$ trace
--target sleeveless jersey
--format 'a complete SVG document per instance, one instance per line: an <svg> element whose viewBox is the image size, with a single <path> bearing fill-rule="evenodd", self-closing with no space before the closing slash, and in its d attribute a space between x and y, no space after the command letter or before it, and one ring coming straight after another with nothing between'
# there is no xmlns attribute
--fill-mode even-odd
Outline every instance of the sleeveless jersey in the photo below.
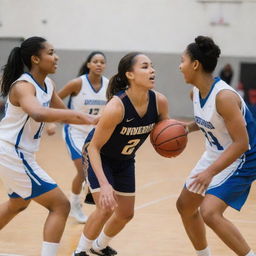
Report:
<svg viewBox="0 0 256 256"><path fill-rule="evenodd" d="M81 80L82 80L82 84L80 92L75 96L70 96L68 106L71 109L85 113L94 115L101 114L104 107L107 101L106 96L106 92L109 80L105 77L103 75L101 83L101 87L99 91L95 91L88 78L87 74L84 75L80 76ZM92 125L78 125L70 124L69 126L72 128L77 129L88 134L94 126Z"/></svg>
<svg viewBox="0 0 256 256"><path fill-rule="evenodd" d="M21 107L14 106L10 101L8 95L7 99L4 118L0 121L0 140L2 140L15 145L16 150L21 149L28 152L32 152L38 151L39 147L41 134L44 126L44 122L37 122L30 117ZM40 104L45 107L49 107L53 92L53 85L50 79L47 76L44 82L46 89L42 88L34 79L30 73L24 73L21 77L17 79L14 83L18 81L26 81L30 83L35 87L36 93L36 97Z"/></svg>
<svg viewBox="0 0 256 256"><path fill-rule="evenodd" d="M129 99L125 91L120 92L115 96L119 97L123 104L124 108L124 117L122 121L117 125L114 131L109 139L106 143L101 149L101 154L111 158L123 160L131 159L135 157L135 153L147 138L153 128L154 124L158 121L158 113L157 109L156 96L154 92L150 90L149 93L149 99L147 111L143 117L139 116L135 108ZM89 135L86 141L90 141L93 135L94 129Z"/></svg>
<svg viewBox="0 0 256 256"><path fill-rule="evenodd" d="M206 138L206 149L208 157L213 161L217 159L223 152L223 151L229 147L232 142L232 138L230 136L226 127L223 119L218 113L216 109L216 97L218 93L222 90L229 90L234 92L240 97L241 103L241 110L243 115L247 130L249 138L249 150L242 155L237 161L240 161L245 168L245 164L249 168L250 160L256 159L256 124L251 112L249 110L244 101L238 93L231 87L219 78L215 78L215 82L213 84L209 93L205 99L201 99L199 91L195 86L193 92L193 97L194 115L195 121L201 130L204 134Z"/></svg>

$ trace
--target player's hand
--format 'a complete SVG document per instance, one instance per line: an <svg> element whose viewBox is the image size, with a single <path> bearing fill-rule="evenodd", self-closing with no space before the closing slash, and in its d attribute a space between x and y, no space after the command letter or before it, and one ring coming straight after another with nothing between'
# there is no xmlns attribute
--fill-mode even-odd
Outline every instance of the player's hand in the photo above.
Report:
<svg viewBox="0 0 256 256"><path fill-rule="evenodd" d="M109 209L114 210L118 205L117 206L117 201L115 195L115 193L111 185L109 184L105 184L107 185L102 185L100 189L100 194L99 201L100 207L102 207L104 209Z"/></svg>
<svg viewBox="0 0 256 256"><path fill-rule="evenodd" d="M101 116L102 115L96 115L94 116L93 125L96 125L98 122Z"/></svg>
<svg viewBox="0 0 256 256"><path fill-rule="evenodd" d="M57 129L57 125L54 123L48 123L46 126L46 131L49 136L51 136L55 134Z"/></svg>
<svg viewBox="0 0 256 256"><path fill-rule="evenodd" d="M179 120L177 120L179 124L181 124L184 128L186 132L187 135L189 132L189 123L184 122Z"/></svg>
<svg viewBox="0 0 256 256"><path fill-rule="evenodd" d="M194 193L200 194L204 194L205 190L207 189L209 185L212 180L213 176L211 172L207 170L204 171L193 176L190 178L194 179L192 183L188 186L188 190Z"/></svg>

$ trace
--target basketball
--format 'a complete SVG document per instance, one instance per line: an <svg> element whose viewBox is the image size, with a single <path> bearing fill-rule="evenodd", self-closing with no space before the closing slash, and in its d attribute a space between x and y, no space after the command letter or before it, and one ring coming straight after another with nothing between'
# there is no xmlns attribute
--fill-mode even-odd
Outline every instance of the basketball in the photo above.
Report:
<svg viewBox="0 0 256 256"><path fill-rule="evenodd" d="M183 125L181 124L176 120L172 119L167 119L169 120L164 120L157 123L154 127L150 134L150 141L157 153L164 157L171 158L171 157L175 157L182 153L186 146L187 142L187 133Z"/></svg>

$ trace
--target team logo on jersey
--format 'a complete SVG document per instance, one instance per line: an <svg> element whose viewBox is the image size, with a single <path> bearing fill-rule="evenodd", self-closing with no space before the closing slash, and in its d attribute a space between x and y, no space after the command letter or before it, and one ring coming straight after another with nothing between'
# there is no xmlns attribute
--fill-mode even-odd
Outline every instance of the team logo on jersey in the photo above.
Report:
<svg viewBox="0 0 256 256"><path fill-rule="evenodd" d="M132 118L128 119L127 117L126 122L130 122L136 118Z"/></svg>
<svg viewBox="0 0 256 256"><path fill-rule="evenodd" d="M197 116L195 116L195 122L199 125L201 125L209 129L215 129L215 128L212 123L201 118Z"/></svg>
<svg viewBox="0 0 256 256"><path fill-rule="evenodd" d="M133 127L125 127L123 126L120 132L120 134L128 136L133 135L145 134L150 133L150 132L153 128L155 123L150 124L145 126Z"/></svg>

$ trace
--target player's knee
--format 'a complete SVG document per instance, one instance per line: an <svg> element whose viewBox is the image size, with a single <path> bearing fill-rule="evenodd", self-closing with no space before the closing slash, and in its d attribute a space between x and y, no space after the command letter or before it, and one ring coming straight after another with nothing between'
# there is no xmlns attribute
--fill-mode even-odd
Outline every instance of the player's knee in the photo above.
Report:
<svg viewBox="0 0 256 256"><path fill-rule="evenodd" d="M196 208L196 210L193 209L180 198L176 201L176 207L179 213L182 217L184 217L188 216L188 217L192 216L198 212Z"/></svg>
<svg viewBox="0 0 256 256"><path fill-rule="evenodd" d="M205 208L206 207L202 207L200 210L201 215L204 221L209 227L213 227L217 222L218 224L218 218L219 216L214 210Z"/></svg>
<svg viewBox="0 0 256 256"><path fill-rule="evenodd" d="M134 216L134 212L128 212L124 214L119 214L115 216L122 222L127 223L132 220Z"/></svg>
<svg viewBox="0 0 256 256"><path fill-rule="evenodd" d="M59 203L55 205L48 210L52 212L57 212L63 216L68 217L70 210L70 206L71 208L69 200L67 198L63 198L58 202Z"/></svg>
<svg viewBox="0 0 256 256"><path fill-rule="evenodd" d="M178 200L176 202L176 207L180 215L183 215L185 213L186 209L186 208L183 202L179 197Z"/></svg>
<svg viewBox="0 0 256 256"><path fill-rule="evenodd" d="M100 218L105 220L109 219L112 214L113 214L113 210L109 209L98 209L98 214Z"/></svg>

